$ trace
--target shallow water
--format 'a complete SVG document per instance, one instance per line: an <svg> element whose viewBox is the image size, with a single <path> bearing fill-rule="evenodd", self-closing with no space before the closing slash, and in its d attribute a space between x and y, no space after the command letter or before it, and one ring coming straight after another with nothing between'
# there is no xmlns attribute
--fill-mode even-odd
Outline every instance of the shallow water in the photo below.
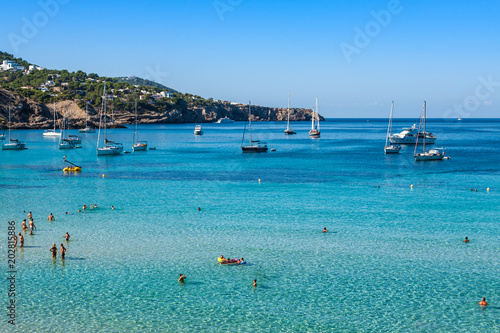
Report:
<svg viewBox="0 0 500 333"><path fill-rule="evenodd" d="M264 154L242 154L240 147L243 124L203 124L204 136L193 136L194 124L140 126L140 136L158 150L97 158L95 151L96 134L84 134L83 149L59 151L55 139L42 138L42 131L14 131L17 137L27 140L28 151L0 151L0 199L4 238L0 245L6 258L7 220L15 220L18 228L28 212L32 210L37 228L34 236L25 235L26 248L17 251L17 331L77 332L90 331L117 332L127 331L334 332L412 331L463 332L475 329L490 332L500 332L500 223L500 121L466 120L459 122L429 122L429 129L438 136L437 147L444 145L451 160L418 163L413 160L413 146L405 146L399 155L383 155L386 121L331 120L322 124L321 140L308 138L309 123L291 123L297 135L285 137L283 123L254 123L254 135L277 150ZM125 143L126 150L131 150L132 130L111 130L109 137ZM220 266L215 259L221 255L246 258L247 266ZM49 249L54 242L68 247L65 261L51 259ZM64 175L63 155L83 168L82 174ZM98 203L99 208L78 213L84 204ZM491 305L484 310L476 304L484 295ZM395 131L413 122L395 121ZM186 284L176 282L180 272L188 277ZM73 236L67 244L62 237L67 231ZM45 219L52 212L57 219L52 223ZM1 301L7 306L8 296L3 291ZM259 282L256 289L250 285L254 278ZM467 244L461 242L467 235L471 241ZM1 266L7 272L6 259ZM9 328L5 320L0 328ZM324 226L331 232L321 233Z"/></svg>

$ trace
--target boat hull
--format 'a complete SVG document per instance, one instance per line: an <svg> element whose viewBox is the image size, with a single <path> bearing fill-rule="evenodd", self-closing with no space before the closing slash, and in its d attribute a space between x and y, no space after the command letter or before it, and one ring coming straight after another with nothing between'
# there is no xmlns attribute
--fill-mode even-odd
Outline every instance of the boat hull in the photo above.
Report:
<svg viewBox="0 0 500 333"><path fill-rule="evenodd" d="M268 147L266 146L242 146L242 151L245 153L257 153L266 152L268 151Z"/></svg>
<svg viewBox="0 0 500 333"><path fill-rule="evenodd" d="M95 129L89 128L85 128L83 129L79 129L79 133L94 133L96 132Z"/></svg>
<svg viewBox="0 0 500 333"><path fill-rule="evenodd" d="M400 152L401 148L400 146L389 146L384 148L385 154L398 154Z"/></svg>
<svg viewBox="0 0 500 333"><path fill-rule="evenodd" d="M290 129L288 129L283 132L287 135L291 135L296 134L296 132Z"/></svg>
<svg viewBox="0 0 500 333"><path fill-rule="evenodd" d="M320 132L315 130L311 130L309 133L309 136L312 138L319 138L320 136Z"/></svg>
<svg viewBox="0 0 500 333"><path fill-rule="evenodd" d="M2 145L2 150L21 150L26 149L25 144L26 143L7 143Z"/></svg>
<svg viewBox="0 0 500 333"><path fill-rule="evenodd" d="M147 149L147 145L144 145L140 144L138 145L133 145L132 149L134 150L132 151L146 151Z"/></svg>
<svg viewBox="0 0 500 333"><path fill-rule="evenodd" d="M59 145L59 149L73 149L76 147L73 144L69 143L62 143L60 144Z"/></svg>
<svg viewBox="0 0 500 333"><path fill-rule="evenodd" d="M406 137L400 138L402 137L391 137L390 140L391 144L415 144L418 138L414 137ZM428 144L434 144L436 139L435 137L428 137L426 138L425 139L425 143ZM423 138L420 137L418 140L418 144L423 144Z"/></svg>
<svg viewBox="0 0 500 333"><path fill-rule="evenodd" d="M195 135L202 135L203 133L203 131L196 131L195 129L194 134Z"/></svg>
<svg viewBox="0 0 500 333"><path fill-rule="evenodd" d="M61 136L61 132L48 131L44 131L46 132L43 132L43 136L50 137L59 137Z"/></svg>
<svg viewBox="0 0 500 333"><path fill-rule="evenodd" d="M118 155L122 153L123 151L123 147L115 146L106 146L108 147L97 148L97 154L98 156L109 155Z"/></svg>

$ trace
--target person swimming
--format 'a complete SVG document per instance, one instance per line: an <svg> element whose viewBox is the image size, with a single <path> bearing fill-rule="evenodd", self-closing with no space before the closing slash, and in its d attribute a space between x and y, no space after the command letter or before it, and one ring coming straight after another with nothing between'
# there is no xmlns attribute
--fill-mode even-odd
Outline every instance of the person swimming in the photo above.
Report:
<svg viewBox="0 0 500 333"><path fill-rule="evenodd" d="M257 287L257 281L258 280L254 279L252 285L255 287Z"/></svg>
<svg viewBox="0 0 500 333"><path fill-rule="evenodd" d="M466 236L464 242L467 242L465 243L469 242L468 236L467 238Z"/></svg>
<svg viewBox="0 0 500 333"><path fill-rule="evenodd" d="M178 280L178 281L184 283L182 282L186 282L183 280L187 279L186 276L181 273L180 272L180 276Z"/></svg>
<svg viewBox="0 0 500 333"><path fill-rule="evenodd" d="M482 306L487 306L488 304L485 299L485 297L482 298L482 299L478 304Z"/></svg>
<svg viewBox="0 0 500 333"><path fill-rule="evenodd" d="M82 208L84 209L82 210L86 210L87 209L87 205L85 203Z"/></svg>
<svg viewBox="0 0 500 333"><path fill-rule="evenodd" d="M323 233L329 232L328 231L326 228L326 226L323 230Z"/></svg>

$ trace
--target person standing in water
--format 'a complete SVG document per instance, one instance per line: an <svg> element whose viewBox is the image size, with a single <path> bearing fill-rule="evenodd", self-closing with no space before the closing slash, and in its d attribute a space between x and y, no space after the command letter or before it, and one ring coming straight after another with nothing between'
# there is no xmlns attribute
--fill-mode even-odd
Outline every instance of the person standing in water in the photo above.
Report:
<svg viewBox="0 0 500 333"><path fill-rule="evenodd" d="M55 218L53 214L51 212L50 215L48 217L48 221L52 221L56 219Z"/></svg>
<svg viewBox="0 0 500 333"><path fill-rule="evenodd" d="M22 223L22 229L23 231L28 229L27 225L26 224L26 219L24 219Z"/></svg>
<svg viewBox="0 0 500 333"><path fill-rule="evenodd" d="M323 232L323 233L327 233L329 231L325 228L327 227L324 227Z"/></svg>
<svg viewBox="0 0 500 333"><path fill-rule="evenodd" d="M20 245L21 248L24 247L24 238L20 232L18 233L19 237Z"/></svg>
<svg viewBox="0 0 500 333"><path fill-rule="evenodd" d="M485 297L483 297L481 301L479 303L480 306L487 306L488 304L485 299Z"/></svg>
<svg viewBox="0 0 500 333"><path fill-rule="evenodd" d="M60 249L61 255L61 259L65 259L65 255L66 249L63 245L64 244L60 244L61 248Z"/></svg>
<svg viewBox="0 0 500 333"><path fill-rule="evenodd" d="M255 287L257 287L257 281L258 280L254 279L252 285Z"/></svg>
<svg viewBox="0 0 500 333"><path fill-rule="evenodd" d="M186 278L186 276L181 273L180 272L180 276L178 280L179 282L183 283L186 281L184 281Z"/></svg>
<svg viewBox="0 0 500 333"><path fill-rule="evenodd" d="M57 254L57 248L54 242L53 245L50 249L50 250L52 253L52 258L56 258Z"/></svg>
<svg viewBox="0 0 500 333"><path fill-rule="evenodd" d="M29 227L31 230L36 229L36 226L34 224L34 220L30 220L29 223Z"/></svg>
<svg viewBox="0 0 500 333"><path fill-rule="evenodd" d="M66 241L69 241L70 237L70 236L68 232L65 232L67 233L63 236L61 237L65 238Z"/></svg>

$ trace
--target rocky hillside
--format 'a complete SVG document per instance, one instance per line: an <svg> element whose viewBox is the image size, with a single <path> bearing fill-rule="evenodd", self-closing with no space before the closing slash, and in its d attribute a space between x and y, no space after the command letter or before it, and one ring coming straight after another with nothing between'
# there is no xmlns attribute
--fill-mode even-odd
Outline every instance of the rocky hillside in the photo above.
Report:
<svg viewBox="0 0 500 333"><path fill-rule="evenodd" d="M138 108L139 118L139 123L144 124L173 123L210 123L226 116L236 121L245 121L248 116L248 105L242 104L216 103L212 105L202 106L187 105L176 109L162 112ZM8 120L8 106L11 105L11 114L12 128L45 129L53 127L53 114L54 104L45 104L36 102L0 87L0 122L4 128ZM76 102L71 100L55 102L57 125L59 127L64 113L69 117L72 127L82 127L85 123L85 109L80 108ZM252 106L252 120L257 121L285 121L287 117L287 108L273 108L258 106ZM119 109L112 110L108 109L108 116L112 111L116 127L133 123L135 117L133 112ZM294 108L291 112L291 121L306 121L311 119L311 110ZM88 114L90 123L96 127L99 123L99 110L89 106Z"/></svg>

